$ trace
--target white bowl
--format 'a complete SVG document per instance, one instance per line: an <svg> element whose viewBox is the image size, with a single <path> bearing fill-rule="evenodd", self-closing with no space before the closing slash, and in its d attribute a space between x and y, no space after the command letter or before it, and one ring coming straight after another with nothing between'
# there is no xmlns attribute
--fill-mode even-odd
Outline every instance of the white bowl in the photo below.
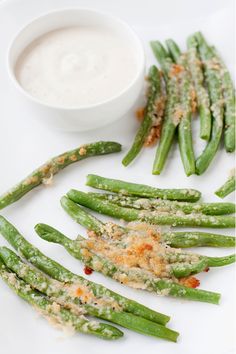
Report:
<svg viewBox="0 0 236 354"><path fill-rule="evenodd" d="M74 9L65 9L51 12L36 18L22 29L16 36L10 46L8 53L8 68L9 74L14 83L15 87L26 97L32 102L36 103L41 106L42 112L39 118L51 126L60 130L75 131L85 131L101 127L114 121L123 116L133 105L139 96L143 86L144 79L145 59L143 47L141 42L133 30L124 22L110 15L89 9L72 8ZM24 90L17 80L15 74L15 67L18 57L29 44L37 38L48 32L59 28L83 25L99 25L112 30L118 30L121 35L124 36L124 40L129 40L134 49L137 60L137 71L133 80L119 94L100 103L76 108L65 108L44 103L32 96Z"/></svg>

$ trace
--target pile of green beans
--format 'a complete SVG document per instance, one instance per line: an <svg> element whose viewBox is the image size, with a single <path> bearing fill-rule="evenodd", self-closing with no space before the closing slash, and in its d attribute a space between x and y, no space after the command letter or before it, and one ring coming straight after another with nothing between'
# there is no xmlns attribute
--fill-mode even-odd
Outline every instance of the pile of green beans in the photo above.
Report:
<svg viewBox="0 0 236 354"><path fill-rule="evenodd" d="M142 334L148 335L176 342L179 334L165 326L170 319L170 317L150 309L132 300L126 298L99 284L97 284L71 272L55 261L51 259L42 253L25 239L15 227L8 221L4 217L0 216L0 232L3 236L18 253L22 257L27 260L27 263L23 262L19 256L15 253L6 247L0 247L0 277L23 299L38 309L44 315L48 318L52 319L58 324L65 326L71 325L75 331L94 335L106 339L117 339L123 336L123 332L115 327L105 323L101 323L87 318L83 315L88 315L109 321ZM91 293L90 297L83 297L83 293L86 294ZM77 289L81 289L82 293L76 293ZM67 290L71 287L71 291Z"/></svg>
<svg viewBox="0 0 236 354"><path fill-rule="evenodd" d="M123 164L127 166L139 153L150 130L152 125L150 117L146 112L150 112L150 105L154 99L160 98L163 94L160 87L164 85L166 93L164 114L162 118L162 127L159 144L157 148L152 171L153 174L160 174L164 167L176 134L177 132L180 153L184 169L187 176L194 174L200 175L205 172L213 160L218 150L223 135L226 152L234 152L235 148L235 92L232 79L222 59L214 47L208 44L201 32L197 32L187 39L187 50L184 54L172 39L166 40L166 48L158 41L151 41L151 47L163 73L163 81L157 69L150 69L149 77L152 78L154 73L156 81L155 91L150 91L146 105L144 119L141 124L132 147L123 160ZM202 153L195 160L192 138L191 120L197 108L200 118L200 137L206 141L206 146ZM158 106L151 104L151 114L159 115Z"/></svg>
<svg viewBox="0 0 236 354"><path fill-rule="evenodd" d="M49 225L43 224L36 224L35 229L39 236L45 240L51 242L61 244L72 256L81 261L90 268L116 280L121 275L127 278L133 283L137 282L138 275L138 283L145 283L145 289L160 294L165 293L172 296L185 298L191 300L215 303L219 303L219 294L187 287L177 281L178 278L187 277L200 272L210 267L223 266L235 262L235 254L224 257L211 257L195 255L197 261L188 263L189 256L190 254L183 251L176 253L170 253L171 257L170 270L172 275L172 279L166 278L159 278L149 274L141 269L125 268L121 267L101 253L94 252L82 236L77 236L76 240L72 240L68 237ZM84 193L82 200L80 197L82 192L77 192L73 190L61 199L61 204L64 209L75 221L83 226L90 231L93 231L97 237L105 237L107 247L111 241L115 243L115 247L123 248L123 242L130 229L128 225L125 227L117 225L113 223L112 228L115 234L120 236L114 242L113 234L106 231L106 224L99 220L82 208L79 204L91 208L91 204L83 202L88 198L90 202L93 197L94 206L100 199ZM235 247L235 241L234 237L197 232L170 232L162 233L160 242L174 248L179 247L209 246L218 247ZM93 210L104 213L104 209L100 209L102 205L98 203L98 208L92 207ZM109 208L112 209L116 204L109 203ZM176 258L174 262L173 257Z"/></svg>
<svg viewBox="0 0 236 354"><path fill-rule="evenodd" d="M212 292L190 288L168 278L160 278L151 275L141 269L137 270L132 268L129 269L120 267L115 263L101 254L96 253L91 250L83 237L79 236L74 240L72 240L51 226L43 224L38 224L35 228L36 231L41 238L50 242L61 244L72 256L81 261L90 268L114 279L117 280L117 275L121 275L128 279L133 283L137 282L136 288L140 284L145 284L144 288L149 291L159 294L167 294L171 296L178 297L190 300L206 302L217 304L219 303L220 295ZM65 197L63 197L61 201L63 207L69 214L75 220L91 230L97 230L97 226L93 229L91 221L92 216L72 201ZM211 266L216 262L217 264L217 259L212 260L208 257L202 257L197 264L187 264L183 267L181 263L174 264L172 269L175 279L197 273L207 268L209 263L211 262ZM222 265L229 264L235 261L235 257L233 254L232 256L224 257L218 259L218 265ZM89 258L85 251L86 249L89 253ZM101 224L102 230L104 225ZM100 229L100 234L103 232ZM97 218L95 224L97 225Z"/></svg>
<svg viewBox="0 0 236 354"><path fill-rule="evenodd" d="M95 244L104 241L106 246L103 250L100 246L98 251L94 250L91 242L80 235L73 240L51 226L42 223L35 226L35 230L41 238L47 241L60 244L74 257L80 260L88 267L121 282L125 277L127 285L135 283L135 287L158 293L199 301L214 303L219 303L219 294L196 289L183 285L179 280L190 277L211 267L224 266L235 262L235 254L224 257L209 257L191 253L181 250L181 248L210 246L215 247L235 247L235 237L203 232L194 231L177 232L172 230L163 232L156 232L157 239L151 242L157 242L165 248L164 258L168 265L163 275L156 276L152 271L141 267L123 266L116 262L114 258L106 256L106 249L119 250L126 249L129 235L134 236L131 225L122 226L112 223L104 223L89 213L84 207L89 208L97 212L130 222L143 223L146 231L148 226L156 225L215 227L229 228L235 226L235 216L225 215L235 213L235 205L231 203L202 203L196 202L200 197L199 191L182 189L178 190L159 189L145 185L136 184L119 180L110 179L95 175L87 175L87 185L115 193L115 194L86 193L76 190L71 190L61 198L61 204L64 210L78 223L91 232ZM138 238L144 237L143 233L137 233ZM173 248L180 248L174 252ZM184 201L178 201L181 197Z"/></svg>

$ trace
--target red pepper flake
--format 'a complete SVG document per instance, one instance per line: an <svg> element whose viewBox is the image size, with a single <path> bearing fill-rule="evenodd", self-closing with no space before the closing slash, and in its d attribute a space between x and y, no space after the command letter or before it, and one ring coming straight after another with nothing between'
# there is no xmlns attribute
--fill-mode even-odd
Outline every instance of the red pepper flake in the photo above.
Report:
<svg viewBox="0 0 236 354"><path fill-rule="evenodd" d="M211 269L208 267L203 271L207 272Z"/></svg>
<svg viewBox="0 0 236 354"><path fill-rule="evenodd" d="M87 275L91 275L93 271L94 270L89 267L85 266L84 269L84 273Z"/></svg>

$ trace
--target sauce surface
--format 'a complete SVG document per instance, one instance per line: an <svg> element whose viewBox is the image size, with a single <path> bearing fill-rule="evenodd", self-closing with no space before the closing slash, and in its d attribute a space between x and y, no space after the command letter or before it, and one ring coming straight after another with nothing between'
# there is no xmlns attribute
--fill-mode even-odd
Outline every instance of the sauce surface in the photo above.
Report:
<svg viewBox="0 0 236 354"><path fill-rule="evenodd" d="M125 38L117 33L102 27L82 27L71 27L58 29L47 33L32 42L22 53L17 60L15 68L15 75L17 80L24 89L30 94L41 101L48 104L67 108L80 107L100 103L105 101L115 96L128 86L135 77L137 70L137 61L135 57L135 50Z"/></svg>

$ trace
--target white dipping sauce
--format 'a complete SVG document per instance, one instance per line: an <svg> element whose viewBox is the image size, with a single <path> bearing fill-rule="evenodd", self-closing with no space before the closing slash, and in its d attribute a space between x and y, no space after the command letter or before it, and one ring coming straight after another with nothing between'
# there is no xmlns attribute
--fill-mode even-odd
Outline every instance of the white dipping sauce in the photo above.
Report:
<svg viewBox="0 0 236 354"><path fill-rule="evenodd" d="M15 71L16 78L22 87L30 94L41 101L48 104L68 108L74 108L96 104L106 101L120 93L127 87L135 77L137 70L137 60L135 56L135 51L128 40L115 31L100 27L93 27L80 26L64 28L49 32L35 40L25 49L16 62Z"/></svg>

